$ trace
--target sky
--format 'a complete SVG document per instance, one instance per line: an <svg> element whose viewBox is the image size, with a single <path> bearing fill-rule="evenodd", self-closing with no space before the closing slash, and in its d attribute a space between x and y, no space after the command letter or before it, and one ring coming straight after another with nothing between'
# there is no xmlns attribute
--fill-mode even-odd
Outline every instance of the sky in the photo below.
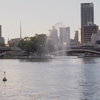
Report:
<svg viewBox="0 0 100 100"><path fill-rule="evenodd" d="M80 4L83 3L91 3L91 1L94 5L94 23L98 25L100 25L100 11L99 13L100 5L100 0L0 0L0 25L2 25L2 35L7 43L9 37L9 39L15 38L19 38L20 36L20 20L21 22L22 34L22 38L27 37L27 36L30 37L35 35L36 33L39 34L43 33L48 35L49 33L49 28L50 30L52 26L59 27L63 25L63 26L70 27L70 37L73 38L74 36L75 31L79 29L81 25L81 15ZM61 24L62 23L64 24Z"/></svg>

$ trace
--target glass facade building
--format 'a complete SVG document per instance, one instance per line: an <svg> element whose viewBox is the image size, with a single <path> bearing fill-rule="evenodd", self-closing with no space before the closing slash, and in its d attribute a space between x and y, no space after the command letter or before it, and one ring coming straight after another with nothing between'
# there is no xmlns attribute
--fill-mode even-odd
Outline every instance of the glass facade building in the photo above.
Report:
<svg viewBox="0 0 100 100"><path fill-rule="evenodd" d="M94 25L94 7L93 3L81 3L81 27L85 25L87 25L88 22L92 22Z"/></svg>

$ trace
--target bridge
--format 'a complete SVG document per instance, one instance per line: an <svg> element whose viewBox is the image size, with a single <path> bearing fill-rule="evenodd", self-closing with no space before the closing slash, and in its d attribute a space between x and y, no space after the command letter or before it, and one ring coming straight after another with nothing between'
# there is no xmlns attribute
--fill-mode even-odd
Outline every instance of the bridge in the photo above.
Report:
<svg viewBox="0 0 100 100"><path fill-rule="evenodd" d="M0 47L0 56L2 56L11 51L12 51L10 47Z"/></svg>
<svg viewBox="0 0 100 100"><path fill-rule="evenodd" d="M7 52L8 51L12 51L10 47L0 47L0 53Z"/></svg>
<svg viewBox="0 0 100 100"><path fill-rule="evenodd" d="M100 51L97 51L93 49L89 50L91 49L76 48L78 49L74 48L72 49L62 50L49 53L49 54L54 55L61 54L65 53L63 54L73 55L75 53L83 53L87 52L94 53L100 55ZM0 56L2 56L12 51L10 47L0 47Z"/></svg>
<svg viewBox="0 0 100 100"><path fill-rule="evenodd" d="M49 53L49 54L54 55L59 54L65 52L66 54L77 53L83 53L87 52L94 53L100 55L100 51L93 50L87 49L70 49L66 50L62 50Z"/></svg>

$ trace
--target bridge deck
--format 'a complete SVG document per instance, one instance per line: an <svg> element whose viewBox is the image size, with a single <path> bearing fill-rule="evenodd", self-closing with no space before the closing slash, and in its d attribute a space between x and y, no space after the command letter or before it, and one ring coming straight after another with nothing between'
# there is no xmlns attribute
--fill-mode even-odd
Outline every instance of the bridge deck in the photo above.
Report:
<svg viewBox="0 0 100 100"><path fill-rule="evenodd" d="M51 54L53 54L65 52L89 52L93 53L100 54L100 52L98 51L87 49L70 49L66 50L63 50L50 53Z"/></svg>

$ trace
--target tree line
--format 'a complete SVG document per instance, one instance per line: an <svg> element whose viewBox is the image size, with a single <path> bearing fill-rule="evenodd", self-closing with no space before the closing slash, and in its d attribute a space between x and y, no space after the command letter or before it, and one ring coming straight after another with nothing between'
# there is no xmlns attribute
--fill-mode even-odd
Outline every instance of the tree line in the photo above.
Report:
<svg viewBox="0 0 100 100"><path fill-rule="evenodd" d="M22 49L23 51L24 49L27 53L31 53L29 52L34 53L35 53L39 55L41 55L41 53L46 53L54 51L54 48L51 40L47 38L49 37L46 36L46 34L35 34L35 36L33 37L25 37L24 39L20 40L19 45L18 43L18 47Z"/></svg>

